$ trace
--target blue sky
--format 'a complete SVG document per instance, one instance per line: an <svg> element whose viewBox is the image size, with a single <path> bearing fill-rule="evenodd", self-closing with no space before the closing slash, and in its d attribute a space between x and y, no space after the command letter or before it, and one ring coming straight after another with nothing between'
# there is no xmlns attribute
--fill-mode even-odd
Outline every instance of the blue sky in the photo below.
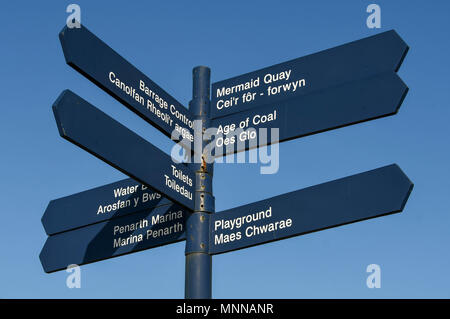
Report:
<svg viewBox="0 0 450 319"><path fill-rule="evenodd" d="M366 8L370 1L141 1L137 2L109 1L77 1L82 10L82 23L186 106L191 98L191 71L194 66L205 65L212 69L212 82L218 81L395 28L411 48L398 74L410 88L398 115L283 143L280 147L280 171L275 175L260 175L257 164L220 164L215 166L214 187L217 211L237 206L396 162L416 185L403 213L354 224L213 257L213 298L450 298L449 254L450 154L447 146L450 131L449 82L448 1L378 1L382 14L382 28L378 30L366 28ZM57 35L66 22L68 1L27 2L3 2L0 14L1 29L0 80L2 111L0 118L0 198L1 202L0 245L0 298L182 298L184 294L184 242L145 251L88 265L82 267L82 289L68 289L65 284L67 272L45 274L37 258L46 238L40 219L50 200L122 179L124 175L73 145L60 138L51 109L52 104L63 89L70 89L168 153L174 143L65 64ZM373 263L381 265L381 289L367 289L366 284L366 266Z"/></svg>

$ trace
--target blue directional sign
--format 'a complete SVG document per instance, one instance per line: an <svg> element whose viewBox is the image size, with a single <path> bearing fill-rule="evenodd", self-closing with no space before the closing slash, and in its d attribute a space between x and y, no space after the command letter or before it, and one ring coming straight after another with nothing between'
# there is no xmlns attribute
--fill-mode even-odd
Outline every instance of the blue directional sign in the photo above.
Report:
<svg viewBox="0 0 450 319"><path fill-rule="evenodd" d="M144 139L67 89L59 97L54 104L53 109L60 135L64 138L106 162L117 169L143 184L156 190L173 201L190 209L194 209L194 189L195 177L194 173L186 164L173 162L172 158Z"/></svg>
<svg viewBox="0 0 450 319"><path fill-rule="evenodd" d="M409 48L393 30L378 35L267 68L213 84L213 95L211 109L213 119L211 124L216 157L326 131L362 122L396 114L409 89L396 74Z"/></svg>
<svg viewBox="0 0 450 319"><path fill-rule="evenodd" d="M408 46L395 31L392 30L316 53L218 82L212 84L211 118L216 118L254 108L266 105L275 105L284 100L320 91L350 82L367 78L384 73L397 72L408 50ZM300 102L296 104L299 108L304 106Z"/></svg>
<svg viewBox="0 0 450 319"><path fill-rule="evenodd" d="M212 215L210 221L210 254L216 254L223 253L269 242L368 219L402 211L413 187L412 183L396 164L325 183L228 210Z"/></svg>
<svg viewBox="0 0 450 319"><path fill-rule="evenodd" d="M46 273L64 269L71 264L82 265L150 248L177 242L185 239L185 222L188 212L180 206L173 204L169 204L130 215L105 221L81 228L53 235L48 238L40 254L40 260Z"/></svg>
<svg viewBox="0 0 450 319"><path fill-rule="evenodd" d="M130 178L61 198L50 201L42 217L42 223L47 234L51 235L62 232L115 218L149 209L154 207L172 204L169 200L153 189L146 186Z"/></svg>
<svg viewBox="0 0 450 319"><path fill-rule="evenodd" d="M374 119L396 114L408 90L406 86L396 74L392 72L379 75L359 81L347 83L317 93L313 93L278 102L274 105L265 106L248 110L212 120L212 125L216 137L213 141L217 150L215 156L219 156L288 140Z"/></svg>
<svg viewBox="0 0 450 319"><path fill-rule="evenodd" d="M88 30L84 25L79 28L69 28L65 26L59 35L65 58L67 63L131 110L157 128L167 136L171 137L172 132L176 130L186 140L193 141L193 118L189 111L170 95L149 78Z"/></svg>

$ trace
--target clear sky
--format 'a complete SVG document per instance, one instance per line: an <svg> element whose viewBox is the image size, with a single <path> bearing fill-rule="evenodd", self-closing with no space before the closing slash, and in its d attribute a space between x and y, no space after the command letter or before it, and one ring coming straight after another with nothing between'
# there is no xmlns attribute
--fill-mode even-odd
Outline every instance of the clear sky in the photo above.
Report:
<svg viewBox="0 0 450 319"><path fill-rule="evenodd" d="M260 175L258 164L220 164L215 166L214 187L217 211L241 205L393 163L397 163L414 183L415 187L403 213L341 227L213 257L213 298L385 298L450 297L449 255L450 231L450 178L448 140L450 134L449 81L448 1L373 1L381 6L382 29L368 29L366 25L366 7L371 1L329 1L77 1L82 10L82 23L186 106L191 98L191 71L198 64L212 68L212 82L218 81L395 28L411 48L398 74L410 88L398 115L287 142L280 144L280 171L275 175ZM67 272L44 274L38 256L46 238L40 219L50 200L115 181L126 177L115 169L61 138L50 107L62 90L70 89L168 153L174 143L71 68L65 64L58 37L68 15L65 11L68 1L10 1L2 3L0 13L0 86L1 98L0 135L1 154L0 159L0 298L182 298L184 294L184 242L82 266L82 289L68 289L65 283ZM366 285L366 266L373 263L381 266L381 289L369 289Z"/></svg>

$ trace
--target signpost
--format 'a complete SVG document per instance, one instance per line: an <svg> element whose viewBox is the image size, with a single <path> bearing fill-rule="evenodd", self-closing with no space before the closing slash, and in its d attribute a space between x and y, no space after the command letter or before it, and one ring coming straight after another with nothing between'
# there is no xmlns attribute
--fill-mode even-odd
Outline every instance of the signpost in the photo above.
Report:
<svg viewBox="0 0 450 319"><path fill-rule="evenodd" d="M216 118L221 117L253 108L269 104L275 104L280 101L314 92L321 91L347 83L356 81L385 73L397 72L408 50L408 46L395 31L391 30L376 35L282 63L221 81L212 84L211 117ZM247 97L242 98L243 95L250 95L254 98Z"/></svg>
<svg viewBox="0 0 450 319"><path fill-rule="evenodd" d="M64 269L71 264L81 265L146 249L177 242L185 239L185 222L188 212L179 205L170 204L146 210L137 213L101 222L84 227L50 236L45 243L40 255L41 262L46 273Z"/></svg>
<svg viewBox="0 0 450 319"><path fill-rule="evenodd" d="M156 191L130 178L75 194L65 197L50 201L46 209L42 218L42 223L47 234L51 235L104 221L164 205L171 204L169 200Z"/></svg>
<svg viewBox="0 0 450 319"><path fill-rule="evenodd" d="M142 118L158 129L167 136L171 137L173 130L177 131L187 140L193 141L193 121L191 113L175 99L154 82L87 29L84 25L79 28L72 28L64 27L59 36L65 58L67 63Z"/></svg>
<svg viewBox="0 0 450 319"><path fill-rule="evenodd" d="M212 188L213 164L204 161L187 164L177 162L147 141L67 89L52 106L61 136L124 173L131 178L49 202L42 221L48 237L40 256L45 272L61 270L72 264L81 265L179 241L186 240L185 298L212 298L212 256L218 254L403 211L414 185L395 164L252 203L215 214L214 199ZM212 101L210 97L210 70L206 66L193 69L193 97L188 110L83 26L79 29L64 28L60 37L67 63L83 74L134 112L168 136L174 132L193 143L194 130L193 119L199 120L203 124L198 129L205 134L211 127L215 131L216 157L395 114L402 103L408 89L396 74L409 48L395 31L391 31L212 84ZM208 137L204 136L194 148L206 156ZM278 129L278 135L267 134L262 129Z"/></svg>
<svg viewBox="0 0 450 319"><path fill-rule="evenodd" d="M396 114L408 90L406 86L396 74L408 50L406 43L393 30L370 37L232 78L212 84L212 99L211 103L212 127L217 128L215 135L224 137L216 140L216 156L237 152L255 147L288 140L382 117ZM261 128L265 129L280 128L279 137L272 141L270 134L261 140L258 133Z"/></svg>
<svg viewBox="0 0 450 319"><path fill-rule="evenodd" d="M384 167L285 194L214 214L210 221L211 225L210 240L210 254L217 254L244 248L347 224L394 213L398 213L402 211L413 187L412 183L396 164Z"/></svg>
<svg viewBox="0 0 450 319"><path fill-rule="evenodd" d="M326 90L296 97L211 120L215 130L215 156L220 156L267 145L313 134L387 116L396 114L408 90L406 86L395 73L391 72L374 76L363 80L346 83ZM272 136L270 129L278 129L278 135Z"/></svg>
<svg viewBox="0 0 450 319"><path fill-rule="evenodd" d="M53 106L53 110L58 127L61 136L133 178L148 186L157 190L165 195L170 199L190 209L194 208L194 187L195 179L194 172L184 164L173 163L171 157L161 151L150 143L67 89L58 98Z"/></svg>

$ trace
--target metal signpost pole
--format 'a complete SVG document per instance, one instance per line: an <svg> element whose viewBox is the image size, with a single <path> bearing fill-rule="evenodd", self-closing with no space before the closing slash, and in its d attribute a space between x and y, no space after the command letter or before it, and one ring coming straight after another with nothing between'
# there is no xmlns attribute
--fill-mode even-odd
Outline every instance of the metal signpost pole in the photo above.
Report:
<svg viewBox="0 0 450 319"><path fill-rule="evenodd" d="M207 164L204 157L207 155L203 154L200 161L198 157L190 164L192 169L195 173L196 182L194 211L189 215L186 224L186 248L185 253L186 257L185 280L185 298L190 299L207 299L211 298L212 292L212 258L209 252L209 226L210 214L214 213L214 199L212 189L213 163ZM204 66L200 66L193 69L193 98L189 105L189 109L196 119L201 122L201 129L202 133L209 125L210 95L210 69ZM202 153L203 151L203 137L200 139Z"/></svg>

